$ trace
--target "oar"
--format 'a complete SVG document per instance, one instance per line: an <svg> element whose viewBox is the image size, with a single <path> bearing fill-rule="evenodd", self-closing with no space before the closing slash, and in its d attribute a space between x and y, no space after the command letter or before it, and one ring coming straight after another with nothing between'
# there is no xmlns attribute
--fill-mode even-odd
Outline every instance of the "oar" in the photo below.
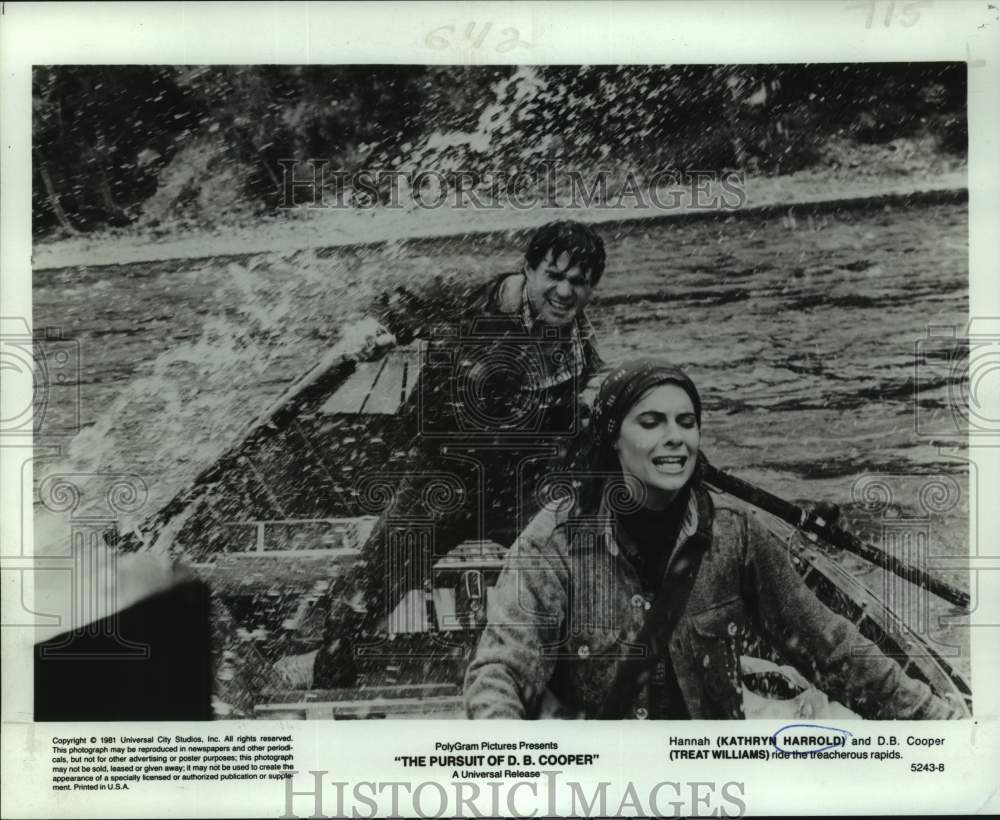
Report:
<svg viewBox="0 0 1000 820"><path fill-rule="evenodd" d="M833 545L847 550L877 565L967 611L971 596L920 568L911 565L858 538L841 528L826 522L797 505L705 463L704 468L704 478L706 482L779 518L801 530L812 540L819 538Z"/></svg>

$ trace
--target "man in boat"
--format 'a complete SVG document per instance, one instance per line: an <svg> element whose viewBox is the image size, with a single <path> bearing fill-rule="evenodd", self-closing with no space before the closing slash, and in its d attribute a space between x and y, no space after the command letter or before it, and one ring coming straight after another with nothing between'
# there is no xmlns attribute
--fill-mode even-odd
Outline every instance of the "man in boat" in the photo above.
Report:
<svg viewBox="0 0 1000 820"><path fill-rule="evenodd" d="M344 600L352 597L355 611L363 610L366 634L382 632L395 607L412 588L422 589L430 556L439 557L463 541L494 539L506 545L542 505L534 493L542 476L565 467L568 455L577 453L588 410L579 397L603 366L585 310L604 271L606 257L603 241L591 227L575 221L557 221L538 228L529 242L521 271L502 275L472 292L441 282L420 294L402 288L378 301L376 316L399 343L419 338L427 345L418 384L401 421L411 435L409 451L410 475L373 491L387 493L393 500L361 548L364 565L341 587L342 598L331 610L324 641L313 668L313 688L351 685L355 676L343 662L349 619L342 618ZM427 524L432 523L431 545L426 542Z"/></svg>

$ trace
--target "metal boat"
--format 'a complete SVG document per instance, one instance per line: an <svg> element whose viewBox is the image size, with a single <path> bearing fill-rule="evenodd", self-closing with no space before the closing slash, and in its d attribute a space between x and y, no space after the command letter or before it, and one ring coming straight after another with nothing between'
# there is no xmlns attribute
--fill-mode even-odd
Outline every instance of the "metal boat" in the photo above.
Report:
<svg viewBox="0 0 1000 820"><path fill-rule="evenodd" d="M328 689L312 688L312 661L328 626L331 601L350 596L345 579L365 563L361 547L377 518L356 491L360 479L374 470L389 474L406 466L409 433L399 419L420 376L421 354L418 344L371 351L360 332L338 347L256 420L226 453L145 524L146 539L169 533L172 545L211 586L215 603L215 712L218 717L357 719L413 717L462 718L461 686L464 670L485 620L486 605L502 565L506 544L493 540L464 542L434 556L424 577L417 579L394 606L382 632L351 635L353 659L349 685ZM849 619L911 676L925 681L937 694L951 696L971 716L971 693L968 684L936 649L821 548L779 520L760 513L768 528L789 550L806 583L829 608ZM744 686L768 697L792 698L801 688L754 668L745 674ZM780 658L757 640L748 648L780 670Z"/></svg>

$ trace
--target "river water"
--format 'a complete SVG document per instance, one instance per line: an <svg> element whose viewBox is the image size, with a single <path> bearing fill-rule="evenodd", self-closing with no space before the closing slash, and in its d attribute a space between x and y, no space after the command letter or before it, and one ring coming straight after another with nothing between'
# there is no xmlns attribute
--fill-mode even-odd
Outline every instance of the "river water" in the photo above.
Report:
<svg viewBox="0 0 1000 820"><path fill-rule="evenodd" d="M612 363L637 354L661 354L688 368L705 401L703 447L715 463L790 498L835 500L858 532L878 542L902 520L916 522L930 534L931 554L960 555L968 551L968 474L963 443L947 435L953 377L941 355L916 366L915 356L932 326L962 330L968 317L967 208L963 202L833 209L799 207L769 214L733 214L699 220L636 222L601 227L608 249L608 268L590 310L603 357ZM235 434L327 350L381 289L403 283L416 288L437 274L480 280L519 267L523 238L494 234L337 249L39 270L34 277L34 327L54 327L79 350L80 390L53 384L45 394L45 425L35 444L59 446L36 461L36 481L54 472L137 475L149 492L131 514L138 520L155 510L228 446ZM883 583L881 573L844 558L876 590ZM934 637L957 648L964 642L953 627L934 628ZM101 479L95 479L83 502L99 502ZM918 423L918 411L934 413L935 424ZM961 572L939 573L965 587ZM967 651L952 660L967 673ZM74 438L47 435L76 429ZM931 615L948 612L935 602Z"/></svg>

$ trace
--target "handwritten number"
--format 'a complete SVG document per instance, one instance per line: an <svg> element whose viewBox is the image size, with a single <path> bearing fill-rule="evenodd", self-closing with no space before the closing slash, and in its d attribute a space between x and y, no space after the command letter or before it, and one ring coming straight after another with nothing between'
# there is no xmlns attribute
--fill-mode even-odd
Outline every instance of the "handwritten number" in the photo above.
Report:
<svg viewBox="0 0 1000 820"><path fill-rule="evenodd" d="M492 22L487 22L478 38L476 38L473 44L474 48L478 49L481 48L492 27ZM465 38L471 40L473 37L477 25L474 21L467 24L465 31Z"/></svg>
<svg viewBox="0 0 1000 820"><path fill-rule="evenodd" d="M519 32L517 28L509 27L505 29L500 33L509 37L509 39L505 40L498 45L496 50L500 53L505 53L519 46L527 48L532 48L532 43L519 40Z"/></svg>
<svg viewBox="0 0 1000 820"><path fill-rule="evenodd" d="M929 0L917 0L917 2L910 2L904 9L902 24L905 27L911 27L919 21L920 17L919 7L929 5Z"/></svg>
<svg viewBox="0 0 1000 820"><path fill-rule="evenodd" d="M454 33L455 27L451 25L445 25L437 28L428 33L425 39L425 45L434 50L443 50L449 48L450 42L445 36L439 34L439 32L446 31Z"/></svg>
<svg viewBox="0 0 1000 820"><path fill-rule="evenodd" d="M453 36L459 30L453 25L443 25L432 30L425 36L424 43L429 48L440 51L450 48L453 44ZM493 30L494 23L490 21L481 24L475 21L469 21L464 28L464 38L470 42L473 49L482 49ZM520 39L520 31L514 27L506 27L499 34L504 38L496 46L494 50L499 53L506 53L518 47L533 48L533 43Z"/></svg>
<svg viewBox="0 0 1000 820"><path fill-rule="evenodd" d="M868 8L868 14L865 27L867 29L871 29L873 23L875 10L875 4L876 0L868 0L867 3L851 5L847 7L847 10L852 10Z"/></svg>
<svg viewBox="0 0 1000 820"><path fill-rule="evenodd" d="M934 0L914 0L902 6L900 23L905 27L912 27L920 20L920 8L931 4ZM875 22L877 8L880 0L866 0L868 2L846 6L847 10L868 10L865 24L866 29L871 29ZM896 0L886 0L884 8L884 14L882 18L883 26L887 28L891 27L895 16L896 8Z"/></svg>

